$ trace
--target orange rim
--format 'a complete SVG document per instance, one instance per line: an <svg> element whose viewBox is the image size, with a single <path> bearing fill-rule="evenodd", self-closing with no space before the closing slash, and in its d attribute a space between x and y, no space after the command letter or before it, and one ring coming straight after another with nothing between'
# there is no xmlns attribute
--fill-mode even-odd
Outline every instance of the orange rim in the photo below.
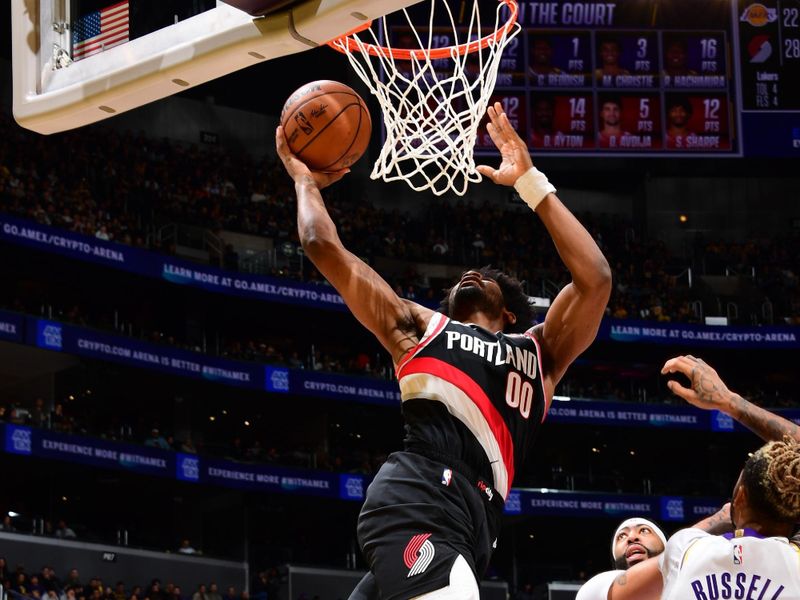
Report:
<svg viewBox="0 0 800 600"><path fill-rule="evenodd" d="M365 52L372 56L390 56L396 59L405 60L437 59L448 58L455 54L461 56L487 47L490 43L497 41L508 33L517 21L518 11L517 0L498 0L509 8L510 12L509 18L505 25L493 33L474 41L454 46L434 49L400 49L368 44L361 46L350 36L366 29L371 25L371 21L348 33L328 42L329 46L342 53L346 53L337 43L346 46L350 52Z"/></svg>

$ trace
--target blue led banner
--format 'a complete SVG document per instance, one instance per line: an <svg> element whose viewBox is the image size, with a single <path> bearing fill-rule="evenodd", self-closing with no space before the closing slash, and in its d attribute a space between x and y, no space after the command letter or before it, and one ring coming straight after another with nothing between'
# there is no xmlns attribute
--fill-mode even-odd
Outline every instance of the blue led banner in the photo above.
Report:
<svg viewBox="0 0 800 600"><path fill-rule="evenodd" d="M117 469L176 479L187 483L212 485L258 492L306 495L353 501L363 501L370 477L356 474L279 467L222 460L142 446L64 434L24 426L0 424L0 448L10 454L58 460L94 467ZM655 520L693 523L717 511L723 501L709 498L667 497L597 493L579 493L545 489L511 489L504 512L511 515L625 518L631 516L644 516Z"/></svg>
<svg viewBox="0 0 800 600"><path fill-rule="evenodd" d="M384 381L380 380L293 369L288 372L289 393L339 400L350 400L355 399L362 403L376 404L390 406L399 406L400 400L399 386L396 381Z"/></svg>
<svg viewBox="0 0 800 600"><path fill-rule="evenodd" d="M228 294L274 302L280 302L324 309L345 310L345 305L341 297L330 286L306 284L279 279L233 272L150 251L66 231L0 213L0 240L93 263L208 291Z"/></svg>
<svg viewBox="0 0 800 600"><path fill-rule="evenodd" d="M689 405L647 405L631 403L588 401L560 401L556 400L552 404L547 416L547 422L578 424L609 425L640 427L655 427L708 430L711 426L712 412L699 410Z"/></svg>
<svg viewBox="0 0 800 600"><path fill-rule="evenodd" d="M646 321L604 319L598 333L597 339L624 342L650 343L677 346L711 346L717 348L760 348L791 349L800 348L800 330L796 327L766 327L711 326L674 323L662 323Z"/></svg>
<svg viewBox="0 0 800 600"><path fill-rule="evenodd" d="M506 514L552 516L585 517L608 517L621 520L633 516L645 517L657 521L687 522L694 523L719 510L724 501L720 499L708 498L692 498L669 496L660 497L637 495L570 492L547 489L513 489L507 500L505 510Z"/></svg>
<svg viewBox="0 0 800 600"><path fill-rule="evenodd" d="M0 311L0 340L15 342L22 342L24 339L24 323L25 319L22 315L5 311Z"/></svg>
<svg viewBox="0 0 800 600"><path fill-rule="evenodd" d="M295 281L236 273L149 251L62 230L0 213L0 240L66 256L182 285L186 285L213 292L329 310L347 310L342 299L330 286L305 284ZM597 336L598 340L683 346L708 346L727 348L776 348L793 349L800 348L799 327L753 327L713 326L628 320L604 319Z"/></svg>
<svg viewBox="0 0 800 600"><path fill-rule="evenodd" d="M263 365L256 363L238 362L212 357L202 354L87 329L59 322L29 318L33 326L27 328L27 343L46 349L160 371L167 373L252 389L264 389L264 374Z"/></svg>
<svg viewBox="0 0 800 600"><path fill-rule="evenodd" d="M95 467L114 468L132 471L144 474L173 478L175 471L175 456L173 452L155 448L63 434L51 431L15 425L5 425L4 451L13 454L67 461Z"/></svg>
<svg viewBox="0 0 800 600"><path fill-rule="evenodd" d="M343 375L249 362L228 360L79 327L73 325L0 311L0 332L6 332L0 339L11 339L41 348L163 372L223 384L280 394L286 394L396 407L400 405L398 382L373 378ZM714 411L702 411L686 404L671 405L597 401L582 399L567 401L555 399L547 416L547 422L606 426L643 427L721 431L743 431L743 427L724 414ZM781 410L780 414L800 424L800 410Z"/></svg>

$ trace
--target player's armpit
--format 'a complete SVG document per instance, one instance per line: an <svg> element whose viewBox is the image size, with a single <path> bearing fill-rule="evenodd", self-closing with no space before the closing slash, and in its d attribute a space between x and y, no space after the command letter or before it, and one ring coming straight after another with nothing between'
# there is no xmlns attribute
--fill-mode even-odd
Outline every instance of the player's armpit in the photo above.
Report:
<svg viewBox="0 0 800 600"><path fill-rule="evenodd" d="M662 591L663 581L657 557L653 557L633 566L617 578L609 589L608 600L659 600Z"/></svg>

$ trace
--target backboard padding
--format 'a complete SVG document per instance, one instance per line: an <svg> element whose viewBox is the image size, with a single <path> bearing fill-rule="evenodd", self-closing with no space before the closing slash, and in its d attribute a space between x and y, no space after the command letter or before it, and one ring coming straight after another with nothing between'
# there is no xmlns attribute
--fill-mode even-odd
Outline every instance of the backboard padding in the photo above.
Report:
<svg viewBox="0 0 800 600"><path fill-rule="evenodd" d="M76 128L126 111L257 63L313 48L364 23L364 18L373 19L415 3L420 0L310 0L264 17L256 18L221 2L213 9L62 68L54 68L50 50L42 43L52 46L54 38L44 20L52 18L46 11L55 0L11 0L14 86L13 109L16 120L24 127L45 134Z"/></svg>

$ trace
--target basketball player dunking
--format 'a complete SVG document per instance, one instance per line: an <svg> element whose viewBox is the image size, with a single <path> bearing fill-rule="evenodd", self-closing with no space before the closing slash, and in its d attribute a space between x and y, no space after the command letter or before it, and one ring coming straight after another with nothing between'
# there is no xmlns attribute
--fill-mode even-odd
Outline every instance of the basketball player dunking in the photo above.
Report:
<svg viewBox="0 0 800 600"><path fill-rule="evenodd" d="M543 323L531 328L533 313L519 281L490 268L467 271L446 295L438 312L398 297L378 274L343 247L319 191L346 174L312 172L288 150L281 128L276 133L278 153L295 183L298 205L298 231L306 255L342 296L352 312L378 339L392 356L399 381L406 432L403 451L391 454L370 486L358 522L358 540L371 571L353 597L373 595L376 583L382 600L418 598L478 600L478 585L495 546L501 512L514 477L526 460L535 434L547 412L556 386L570 364L594 339L611 290L610 267L590 235L554 194L555 189L533 165L526 147L498 103L489 108L488 132L502 155L500 168L477 167L497 185L514 186L544 223L573 279L557 296Z"/></svg>

